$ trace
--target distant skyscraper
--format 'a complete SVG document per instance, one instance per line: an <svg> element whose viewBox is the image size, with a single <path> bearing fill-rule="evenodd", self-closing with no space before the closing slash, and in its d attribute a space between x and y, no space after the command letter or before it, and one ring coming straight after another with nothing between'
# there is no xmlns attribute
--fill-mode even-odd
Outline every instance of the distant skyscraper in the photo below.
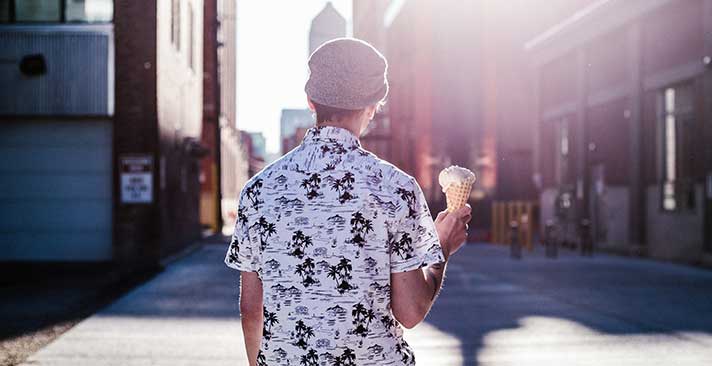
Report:
<svg viewBox="0 0 712 366"><path fill-rule="evenodd" d="M325 6L315 17L312 21L309 36L309 54L313 53L320 45L329 40L346 36L346 20L334 7L330 1Z"/></svg>

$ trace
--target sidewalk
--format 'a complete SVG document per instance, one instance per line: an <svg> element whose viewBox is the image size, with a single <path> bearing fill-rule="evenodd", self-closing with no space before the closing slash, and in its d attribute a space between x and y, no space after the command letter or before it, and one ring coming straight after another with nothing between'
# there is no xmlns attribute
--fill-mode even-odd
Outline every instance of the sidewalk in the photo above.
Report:
<svg viewBox="0 0 712 366"><path fill-rule="evenodd" d="M506 246L468 245L459 252L450 265L444 290L426 321L405 335L413 347L419 366L496 365L614 365L637 366L664 365L707 366L712 362L712 271L644 260L603 255L586 258L564 251L558 260L545 259L539 252L525 253L521 261L511 261ZM29 359L24 365L93 366L116 365L246 365L236 297L238 273L222 265L226 244L207 246L172 264L162 273L95 315L85 320Z"/></svg>
<svg viewBox="0 0 712 366"><path fill-rule="evenodd" d="M246 365L246 356L242 342L242 333L238 317L237 296L238 273L221 264L228 244L209 245L170 265L160 274L93 316L83 321L27 360L23 365L85 366L119 365L123 366L144 365Z"/></svg>

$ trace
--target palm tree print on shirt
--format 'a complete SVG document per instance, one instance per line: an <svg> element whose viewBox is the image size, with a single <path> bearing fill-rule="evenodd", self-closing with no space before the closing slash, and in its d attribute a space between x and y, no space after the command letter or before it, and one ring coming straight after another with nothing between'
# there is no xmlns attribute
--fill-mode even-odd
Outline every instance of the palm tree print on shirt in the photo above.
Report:
<svg viewBox="0 0 712 366"><path fill-rule="evenodd" d="M356 355L352 349L346 347L342 354L340 356L334 357L332 361L331 366L356 366Z"/></svg>
<svg viewBox="0 0 712 366"><path fill-rule="evenodd" d="M307 257L302 264L298 264L296 267L295 273L302 277L302 283L305 288L315 284L319 283L319 281L313 278L315 274L315 264L312 258Z"/></svg>
<svg viewBox="0 0 712 366"><path fill-rule="evenodd" d="M355 181L354 174L350 172L346 172L342 178L338 179L329 177L332 184L331 188L339 193L339 202L343 204L357 197L353 195L352 191L353 189L353 184Z"/></svg>
<svg viewBox="0 0 712 366"><path fill-rule="evenodd" d="M350 290L356 289L347 281L352 279L351 273L352 269L351 261L347 259L342 257L338 264L336 265L329 266L329 268L327 276L335 280L337 284L337 289L340 294L342 294Z"/></svg>
<svg viewBox="0 0 712 366"><path fill-rule="evenodd" d="M270 340L272 338L272 334L271 330L274 325L279 323L277 316L277 313L269 312L265 306L263 309L263 336L266 340Z"/></svg>
<svg viewBox="0 0 712 366"><path fill-rule="evenodd" d="M361 212L355 212L352 216L350 223L352 228L351 227L351 232L354 236L351 240L352 243L356 244L359 248L363 248L365 244L366 240L366 234L373 231L373 226L371 221L365 218Z"/></svg>
<svg viewBox="0 0 712 366"><path fill-rule="evenodd" d="M415 358L411 349L410 348L405 342L397 343L395 349L397 354L401 355L402 362L407 365L415 365Z"/></svg>
<svg viewBox="0 0 712 366"><path fill-rule="evenodd" d="M301 348L307 350L308 340L315 335L312 327L306 326L302 320L298 320L295 327L295 332L291 335L298 340L294 344L294 345Z"/></svg>
<svg viewBox="0 0 712 366"><path fill-rule="evenodd" d="M368 335L370 323L374 320L376 316L372 309L368 309L360 302L353 306L352 314L353 320L352 322L355 326L352 333L360 336L364 338ZM363 340L359 341L359 346L362 346Z"/></svg>
<svg viewBox="0 0 712 366"><path fill-rule="evenodd" d="M312 173L309 178L303 180L300 185L301 187L306 189L307 191L306 197L311 200L319 196L319 192L321 181L321 179L318 173Z"/></svg>
<svg viewBox="0 0 712 366"><path fill-rule="evenodd" d="M253 184L245 189L245 194L248 199L252 205L253 209L257 210L261 207L259 206L264 203L264 200L260 199L260 195L263 184L263 179L257 179Z"/></svg>
<svg viewBox="0 0 712 366"><path fill-rule="evenodd" d="M318 366L318 364L319 358L316 350L312 349L310 349L307 353L306 355L302 355L300 359L300 365L305 366Z"/></svg>
<svg viewBox="0 0 712 366"><path fill-rule="evenodd" d="M414 192L403 188L397 188L396 192L406 203L408 207L409 211L408 216L410 218L416 218L417 213L416 208L416 197Z"/></svg>
<svg viewBox="0 0 712 366"><path fill-rule="evenodd" d="M412 243L412 239L408 233L401 233L399 239L395 241L396 235L389 232L388 235L388 245L392 252L397 254L403 259L409 259L413 257L412 252L413 252Z"/></svg>
<svg viewBox="0 0 712 366"><path fill-rule="evenodd" d="M265 250L267 243L267 239L276 233L276 227L274 223L269 223L264 216L261 216L257 222L251 226L254 228L257 228L260 241L260 249Z"/></svg>
<svg viewBox="0 0 712 366"><path fill-rule="evenodd" d="M264 354L261 350L258 351L257 360L257 365L260 366L267 366L266 359L265 355Z"/></svg>
<svg viewBox="0 0 712 366"><path fill-rule="evenodd" d="M290 246L292 250L289 255L302 259L306 253L305 252L307 247L312 245L312 241L311 237L304 234L301 230L296 230L292 236Z"/></svg>

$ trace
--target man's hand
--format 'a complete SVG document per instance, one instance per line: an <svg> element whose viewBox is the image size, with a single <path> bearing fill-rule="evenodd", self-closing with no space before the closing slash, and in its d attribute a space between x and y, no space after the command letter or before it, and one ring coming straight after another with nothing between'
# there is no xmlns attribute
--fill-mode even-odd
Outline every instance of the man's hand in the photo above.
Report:
<svg viewBox="0 0 712 366"><path fill-rule="evenodd" d="M438 235L446 260L454 253L465 243L469 226L467 223L471 220L471 207L467 203L465 206L451 213L444 211L440 212L435 220L435 224Z"/></svg>

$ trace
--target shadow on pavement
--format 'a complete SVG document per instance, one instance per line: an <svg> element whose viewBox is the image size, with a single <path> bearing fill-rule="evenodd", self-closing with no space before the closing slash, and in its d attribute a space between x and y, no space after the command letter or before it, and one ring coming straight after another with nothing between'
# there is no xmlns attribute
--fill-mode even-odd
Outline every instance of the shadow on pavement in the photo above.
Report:
<svg viewBox="0 0 712 366"><path fill-rule="evenodd" d="M450 263L445 287L427 320L439 333L449 335L453 352L460 352L461 358L448 364L478 365L489 364L561 364L568 356L576 364L606 364L605 358L615 356L609 364L643 364L644 360L666 363L665 359L701 364L702 360L712 361L712 288L712 271L638 259L601 255L591 258L566 253L557 260L547 259L537 253L531 254L520 261L510 260L507 248L481 244L465 247ZM415 351L429 360L425 364L436 364L427 356L440 352L416 340ZM415 328L412 335L427 338L428 332Z"/></svg>

